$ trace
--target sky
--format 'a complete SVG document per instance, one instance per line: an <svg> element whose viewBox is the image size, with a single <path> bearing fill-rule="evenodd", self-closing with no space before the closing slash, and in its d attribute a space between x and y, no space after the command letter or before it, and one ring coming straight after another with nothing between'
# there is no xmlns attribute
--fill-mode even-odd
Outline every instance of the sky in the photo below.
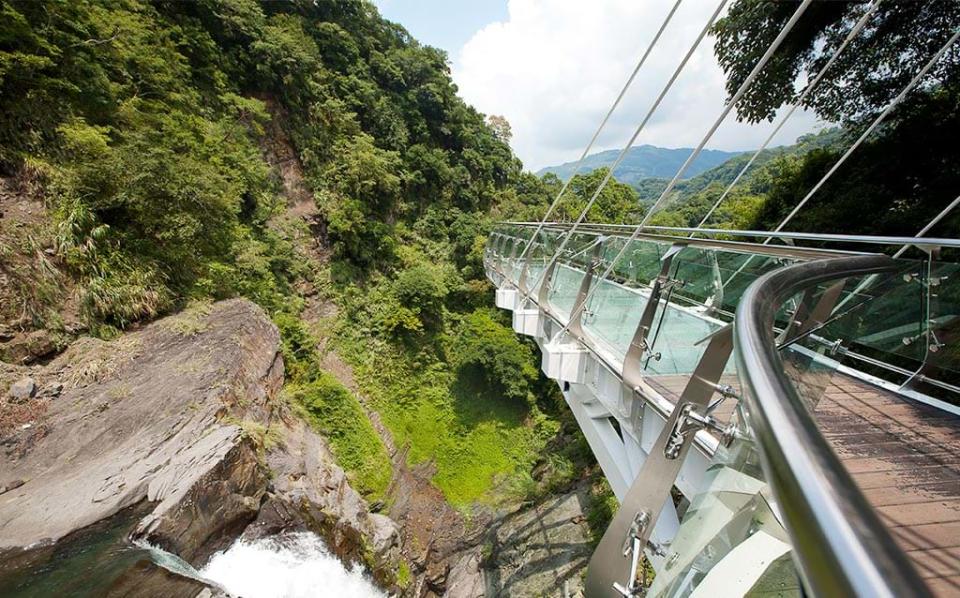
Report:
<svg viewBox="0 0 960 598"><path fill-rule="evenodd" d="M420 42L447 50L453 76L463 98L482 113L504 115L514 131L511 146L529 170L577 160L675 0L374 0L384 17L404 25ZM722 112L726 96L724 75L713 55L713 39L704 40L636 142L673 148L696 146ZM685 0L591 152L623 147L715 9L719 0ZM753 125L736 122L732 113L705 146L712 149L745 150L757 148L774 128L770 122ZM822 127L811 113L797 111L771 145L792 143L798 136Z"/></svg>

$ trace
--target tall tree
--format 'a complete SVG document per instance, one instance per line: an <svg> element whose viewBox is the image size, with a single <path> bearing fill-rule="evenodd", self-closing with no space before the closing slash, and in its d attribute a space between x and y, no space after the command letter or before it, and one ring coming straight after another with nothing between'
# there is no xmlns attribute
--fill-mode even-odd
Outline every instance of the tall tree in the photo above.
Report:
<svg viewBox="0 0 960 598"><path fill-rule="evenodd" d="M882 109L910 80L953 33L960 22L960 0L888 0L881 3L865 27L854 39L803 103L829 122L858 120ZM796 101L800 91L796 83L803 75L812 76L821 70L868 8L869 2L813 2L737 106L738 117L753 122L772 118L779 106ZM768 0L738 0L712 30L716 38L715 53L727 77L726 89L732 96L796 9L797 2L776 2ZM930 80L946 83L960 76L960 47L954 45L930 72Z"/></svg>

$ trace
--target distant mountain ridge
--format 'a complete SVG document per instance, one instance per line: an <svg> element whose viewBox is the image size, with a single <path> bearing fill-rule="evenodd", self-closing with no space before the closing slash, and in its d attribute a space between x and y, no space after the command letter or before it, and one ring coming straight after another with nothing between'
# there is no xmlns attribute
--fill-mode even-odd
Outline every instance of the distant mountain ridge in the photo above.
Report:
<svg viewBox="0 0 960 598"><path fill-rule="evenodd" d="M664 148L651 145L641 145L631 148L614 173L617 180L635 187L639 186L642 180L653 177L660 178L672 178L692 152L693 148ZM686 171L683 178L690 178L719 165L744 152L731 152L707 149L702 151ZM585 158L579 173L586 174L598 168L611 166L615 160L620 150L609 150L590 155ZM577 162L569 162L555 166L548 166L536 172L539 177L547 173L554 173L562 180L566 181L573 173Z"/></svg>

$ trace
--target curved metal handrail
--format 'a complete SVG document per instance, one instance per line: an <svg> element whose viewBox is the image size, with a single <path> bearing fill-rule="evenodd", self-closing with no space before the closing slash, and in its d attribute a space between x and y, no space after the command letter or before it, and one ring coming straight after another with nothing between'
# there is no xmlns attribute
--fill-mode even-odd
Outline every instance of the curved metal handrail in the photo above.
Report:
<svg viewBox="0 0 960 598"><path fill-rule="evenodd" d="M745 406L744 416L758 445L763 470L775 497L794 548L793 554L806 586L817 596L929 596L928 589L819 431L813 417L785 373L777 347L774 330L774 318L781 305L792 296L818 284L854 276L897 272L899 264L886 256L863 256L821 260L784 267L760 277L746 290L738 305L734 327L734 342L737 367L743 385Z"/></svg>

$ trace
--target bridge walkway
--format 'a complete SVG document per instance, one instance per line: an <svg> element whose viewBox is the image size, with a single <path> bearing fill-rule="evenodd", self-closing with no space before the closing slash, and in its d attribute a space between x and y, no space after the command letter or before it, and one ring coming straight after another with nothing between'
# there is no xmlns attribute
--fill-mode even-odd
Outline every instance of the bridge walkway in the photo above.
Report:
<svg viewBox="0 0 960 598"><path fill-rule="evenodd" d="M850 376L837 373L832 378L814 412L822 432L867 499L889 526L898 542L937 596L960 596L960 416L912 400ZM650 377L648 383L674 404L689 380L688 375ZM718 407L713 415L725 423L731 419L736 403L728 400ZM737 375L726 374L721 383L739 387Z"/></svg>

